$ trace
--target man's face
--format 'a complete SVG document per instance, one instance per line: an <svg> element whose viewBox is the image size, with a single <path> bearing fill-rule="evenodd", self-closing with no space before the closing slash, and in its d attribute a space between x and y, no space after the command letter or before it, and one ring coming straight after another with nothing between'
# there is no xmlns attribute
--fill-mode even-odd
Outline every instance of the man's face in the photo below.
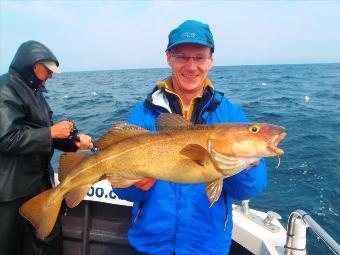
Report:
<svg viewBox="0 0 340 255"><path fill-rule="evenodd" d="M213 57L210 51L210 48L202 46L195 44L182 44L171 49L171 51L166 53L167 57L167 61L169 65L172 69L172 74L173 84L175 92L182 94L195 94L201 93L204 85L204 80L208 77L208 72L213 65L214 62Z"/></svg>
<svg viewBox="0 0 340 255"><path fill-rule="evenodd" d="M41 63L36 63L33 68L33 70L36 76L41 82L41 86L44 86L47 79L52 78L52 74L54 73L47 68Z"/></svg>

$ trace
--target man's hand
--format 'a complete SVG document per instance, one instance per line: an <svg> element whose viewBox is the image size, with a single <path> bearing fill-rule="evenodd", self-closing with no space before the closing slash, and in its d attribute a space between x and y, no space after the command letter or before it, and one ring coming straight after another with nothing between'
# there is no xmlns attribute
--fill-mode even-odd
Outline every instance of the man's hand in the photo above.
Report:
<svg viewBox="0 0 340 255"><path fill-rule="evenodd" d="M133 185L140 189L144 191L147 191L155 184L156 180L156 179L148 177L144 178Z"/></svg>
<svg viewBox="0 0 340 255"><path fill-rule="evenodd" d="M51 133L51 137L54 139L62 139L67 138L69 137L71 132L73 131L74 125L71 121L61 121L50 127Z"/></svg>
<svg viewBox="0 0 340 255"><path fill-rule="evenodd" d="M248 170L254 166L258 165L260 161L261 160L256 160L256 161L250 164L246 169L247 170Z"/></svg>
<svg viewBox="0 0 340 255"><path fill-rule="evenodd" d="M84 134L80 134L76 136L79 138L79 141L75 141L74 143L78 148L79 149L89 150L93 148L92 138L89 136Z"/></svg>

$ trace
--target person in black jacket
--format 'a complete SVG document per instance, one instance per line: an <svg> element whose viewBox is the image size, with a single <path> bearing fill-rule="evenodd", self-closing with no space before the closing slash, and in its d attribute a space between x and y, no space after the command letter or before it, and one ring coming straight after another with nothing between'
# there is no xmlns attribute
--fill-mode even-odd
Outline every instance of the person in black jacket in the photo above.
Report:
<svg viewBox="0 0 340 255"><path fill-rule="evenodd" d="M54 72L59 72L59 62L49 48L37 41L27 41L19 47L7 73L0 77L0 254L8 255L29 254L62 254L62 238L60 221L49 237L43 240L38 240L30 223L19 215L19 208L24 202L43 191L52 187L54 183L54 173L50 162L55 148L65 151L75 151L79 148L84 149L90 149L93 145L90 136L83 134L78 135L79 141L74 142L69 138L74 128L74 124L70 121L63 121L53 124L52 119L52 112L42 93L45 88L45 81L50 78Z"/></svg>

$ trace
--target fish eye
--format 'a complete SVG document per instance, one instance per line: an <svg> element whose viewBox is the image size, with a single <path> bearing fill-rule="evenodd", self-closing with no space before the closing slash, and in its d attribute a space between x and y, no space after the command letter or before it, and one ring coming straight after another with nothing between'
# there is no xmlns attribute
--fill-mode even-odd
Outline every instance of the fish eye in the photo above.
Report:
<svg viewBox="0 0 340 255"><path fill-rule="evenodd" d="M250 132L254 133L258 133L260 129L260 127L256 125L252 125L249 129Z"/></svg>

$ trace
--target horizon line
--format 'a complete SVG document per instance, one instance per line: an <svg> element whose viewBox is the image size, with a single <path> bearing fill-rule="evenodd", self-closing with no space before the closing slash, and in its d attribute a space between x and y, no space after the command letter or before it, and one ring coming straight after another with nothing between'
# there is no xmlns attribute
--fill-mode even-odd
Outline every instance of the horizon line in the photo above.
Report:
<svg viewBox="0 0 340 255"><path fill-rule="evenodd" d="M340 62L324 62L320 63L295 63L291 64L287 63L279 64L249 64L229 65L216 65L211 68L222 67L232 67L251 66L271 66L290 65L333 65L340 64ZM83 72L96 72L115 71L125 71L136 70L155 69L172 69L169 67L150 67L146 68L141 67L139 68L127 68L107 69L103 69L85 70L65 71L60 72L62 73L66 73Z"/></svg>

